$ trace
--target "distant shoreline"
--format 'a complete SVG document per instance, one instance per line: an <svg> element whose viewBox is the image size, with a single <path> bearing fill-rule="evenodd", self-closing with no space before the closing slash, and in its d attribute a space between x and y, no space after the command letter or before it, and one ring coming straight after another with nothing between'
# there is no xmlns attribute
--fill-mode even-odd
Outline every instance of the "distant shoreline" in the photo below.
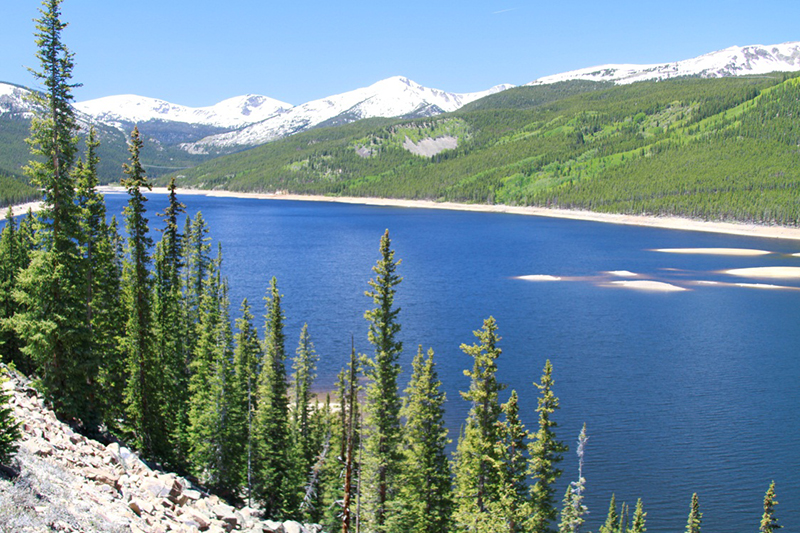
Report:
<svg viewBox="0 0 800 533"><path fill-rule="evenodd" d="M454 203L417 200L353 197L342 197L273 193L255 193L192 189L177 189L178 196L198 195L214 197L221 197L344 203L375 206L453 210L464 211L513 214L567 219L685 231L695 231L775 239L800 240L800 228L781 226L767 226L754 224L702 221L678 217L613 214L585 211L537 207ZM25 213L30 206L35 212L38 207L38 201L14 207L14 215ZM100 192L125 192L125 188L118 186L100 186ZM152 192L165 195L169 191L162 187L155 187Z"/></svg>

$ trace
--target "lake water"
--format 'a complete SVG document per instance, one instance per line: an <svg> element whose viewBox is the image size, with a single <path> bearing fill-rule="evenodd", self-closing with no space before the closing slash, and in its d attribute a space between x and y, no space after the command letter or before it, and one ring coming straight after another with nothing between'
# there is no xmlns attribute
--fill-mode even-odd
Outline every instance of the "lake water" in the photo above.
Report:
<svg viewBox="0 0 800 533"><path fill-rule="evenodd" d="M320 358L318 389L330 389L349 354L351 334L359 352L370 352L363 315L372 302L364 295L383 231L388 227L404 280L397 289L404 350L401 388L407 383L411 359L418 344L435 349L439 373L448 396L447 419L454 441L469 407L457 394L469 387L462 371L473 363L458 347L475 340L472 334L490 314L497 319L503 352L499 362L499 379L520 395L522 417L529 429L535 428L536 382L548 357L554 365L555 392L561 401L558 436L572 447L565 457L558 499L577 474L575 442L584 421L589 435L584 474L587 480L588 529L596 531L604 519L612 492L632 506L643 497L649 532L683 531L693 491L699 494L705 532L757 531L763 496L771 479L776 481L779 521L790 531L800 529L800 327L800 281L734 277L721 271L734 268L783 266L800 267L800 243L796 242L511 215L302 202L182 196L191 214L201 209L214 239L223 242L224 271L230 282L234 317L242 299L247 296L262 327L263 299L270 277L277 276L287 318L288 350L293 353L302 324L307 321ZM665 248L757 248L774 253L757 257L657 252ZM640 291L614 282L652 279L688 289L680 292ZM148 207L152 228L161 226L154 212L163 210L167 196L152 194ZM126 195L108 194L109 212L120 213ZM734 285L741 282L782 285L781 289ZM555 276L560 280L529 281L518 276Z"/></svg>

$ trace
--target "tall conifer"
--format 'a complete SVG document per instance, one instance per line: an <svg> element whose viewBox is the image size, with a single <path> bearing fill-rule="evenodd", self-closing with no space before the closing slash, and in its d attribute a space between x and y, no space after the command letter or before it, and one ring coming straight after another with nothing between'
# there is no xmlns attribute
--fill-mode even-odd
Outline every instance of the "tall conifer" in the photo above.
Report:
<svg viewBox="0 0 800 533"><path fill-rule="evenodd" d="M685 531L687 533L700 533L701 531L702 514L699 508L699 501L697 493L693 493L691 501L690 512L689 514Z"/></svg>
<svg viewBox="0 0 800 533"><path fill-rule="evenodd" d="M256 451L254 491L264 510L265 516L275 518L292 517L298 510L300 489L294 474L296 470L291 463L289 423L288 384L285 366L286 353L285 349L284 316L276 280L273 276L265 299L267 311L265 318L264 358L259 379L257 404L253 431L257 441Z"/></svg>
<svg viewBox="0 0 800 533"><path fill-rule="evenodd" d="M22 309L14 318L14 326L25 344L24 351L33 362L41 379L40 387L60 417L76 420L94 418L97 409L91 404L92 394L87 394L85 377L95 371L89 353L89 334L85 319L86 313L82 274L82 263L78 247L78 220L75 193L74 165L77 148L77 126L72 105L72 85L73 56L62 41L62 32L67 25L60 20L60 0L45 0L40 10L41 16L36 22L36 44L41 70L30 71L44 86L42 91L31 93L37 109L31 123L31 135L28 141L35 157L25 169L32 182L43 190L43 208L40 214L36 248L29 267L19 275L15 296Z"/></svg>
<svg viewBox="0 0 800 533"><path fill-rule="evenodd" d="M530 459L528 472L532 478L531 497L532 510L529 527L533 531L543 533L553 531L551 522L557 518L557 513L554 484L560 477L563 471L557 467L563 458L562 453L568 450L566 445L556 439L555 430L557 423L551 417L559 407L559 401L552 391L553 383L551 362L547 359L540 383L535 384L540 393L537 409L538 415L538 429L529 445L529 453Z"/></svg>
<svg viewBox="0 0 800 533"><path fill-rule="evenodd" d="M776 499L775 488L775 482L772 480L765 495L763 503L763 512L759 530L760 533L772 533L783 526L779 525L775 513L775 506L779 503Z"/></svg>
<svg viewBox="0 0 800 533"><path fill-rule="evenodd" d="M497 324L492 316L484 321L482 330L473 332L479 342L472 345L461 344L462 351L473 358L473 369L463 371L471 380L469 391L460 393L471 405L464 432L459 440L456 453L454 490L455 502L454 520L458 531L490 531L495 525L489 509L491 503L498 501L500 483L498 465L501 461L496 444L499 440L499 419L501 411L498 394L505 386L496 380L497 365L496 360L502 353L498 345Z"/></svg>
<svg viewBox="0 0 800 533"><path fill-rule="evenodd" d="M124 212L128 237L126 248L126 259L123 266L123 295L126 314L126 329L122 344L126 360L128 378L125 394L126 412L136 445L151 457L157 457L159 448L167 437L161 431L162 426L159 411L160 370L156 364L152 334L152 279L149 269L151 261L150 250L153 244L148 234L148 220L145 216L147 199L143 193L143 189L152 189L140 161L140 152L142 145L138 130L134 127L129 147L130 163L123 166L127 177L121 180L130 197Z"/></svg>
<svg viewBox="0 0 800 533"><path fill-rule="evenodd" d="M528 437L528 433L519 417L518 395L513 389L509 401L501 406L505 419L499 423L499 440L496 445L498 461L494 467L499 470L499 489L497 501L490 503L489 507L492 514L499 517L503 521L502 530L511 533L524 531L524 522L530 509L528 493L527 476L527 459L525 455L525 441Z"/></svg>
<svg viewBox="0 0 800 533"><path fill-rule="evenodd" d="M401 328L397 318L401 308L395 306L396 286L403 280L396 272L401 260L395 261L388 229L380 240L380 258L373 268L376 277L368 282L372 289L364 293L371 298L376 307L366 312L365 317L369 323L368 337L375 350L374 357L368 360L365 373L369 381L366 394L365 451L362 469L365 485L365 523L369 531L383 532L387 517L387 504L396 494L396 477L399 469L401 436L400 425L400 400L397 381L400 371L398 360L402 351L402 343L396 338Z"/></svg>
<svg viewBox="0 0 800 533"><path fill-rule="evenodd" d="M449 442L444 421L444 405L446 397L442 390L434 362L432 348L425 356L420 345L412 364L412 375L405 393L401 415L405 421L403 429L403 459L401 464L400 485L395 519L391 521L396 523L396 530L420 533L445 533L450 531L452 510L451 475L445 449Z"/></svg>
<svg viewBox="0 0 800 533"><path fill-rule="evenodd" d="M26 373L30 373L32 369L29 359L22 353L22 341L14 329L12 318L19 310L19 305L13 295L19 274L27 265L27 253L21 240L17 226L11 208L9 207L0 239L0 352L3 360L14 364L16 368Z"/></svg>

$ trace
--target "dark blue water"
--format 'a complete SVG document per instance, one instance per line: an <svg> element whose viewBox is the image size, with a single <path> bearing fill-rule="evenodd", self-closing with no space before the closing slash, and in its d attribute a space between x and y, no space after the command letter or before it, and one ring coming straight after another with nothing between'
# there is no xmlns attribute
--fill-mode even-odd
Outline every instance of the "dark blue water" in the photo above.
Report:
<svg viewBox="0 0 800 533"><path fill-rule="evenodd" d="M554 364L555 391L561 400L558 435L574 449L581 425L586 422L589 436L584 474L587 479L588 529L597 530L603 521L612 491L633 508L637 497L643 498L649 532L683 531L692 493L699 493L705 533L758 530L763 496L771 480L776 480L779 518L788 531L800 529L800 421L800 290L733 287L729 282L750 281L799 287L798 281L735 279L720 270L756 266L800 266L800 243L511 215L359 206L340 204L183 196L191 214L201 209L215 239L223 243L225 273L229 279L235 316L242 298L248 297L262 326L263 298L270 277L277 276L287 318L287 335L293 352L303 322L307 322L321 358L318 389L329 389L349 354L351 334L359 351L369 352L363 313L372 303L364 295L383 231L388 227L404 279L398 290L404 354L403 389L417 344L435 349L441 379L448 396L447 419L454 440L469 407L457 394L469 386L461 371L473 363L459 349L490 314L498 320L503 354L499 362L499 379L519 393L524 422L533 430L538 381L547 358ZM603 272L624 270L691 289L683 292L647 292L607 285L618 278ZM652 249L689 247L759 248L776 252L762 257L665 254ZM573 450L566 455L559 497L578 471ZM161 225L153 213L163 210L166 196L153 194L148 206L152 229ZM107 195L110 212L120 213L126 195ZM532 282L514 278L534 274L558 276L562 281ZM695 285L697 280L722 282L715 285Z"/></svg>

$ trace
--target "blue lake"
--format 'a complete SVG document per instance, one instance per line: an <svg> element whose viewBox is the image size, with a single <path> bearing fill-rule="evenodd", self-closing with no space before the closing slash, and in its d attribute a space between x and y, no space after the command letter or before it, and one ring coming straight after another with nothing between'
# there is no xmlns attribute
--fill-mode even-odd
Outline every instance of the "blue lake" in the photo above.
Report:
<svg viewBox="0 0 800 533"><path fill-rule="evenodd" d="M388 227L404 279L397 294L404 347L401 389L408 382L411 359L419 344L435 349L439 373L448 396L447 419L454 441L469 408L457 393L469 387L462 371L473 363L458 347L475 340L472 334L490 314L498 320L503 354L498 362L500 381L520 394L522 418L530 430L535 426L536 387L546 359L554 363L555 391L560 400L558 436L572 447L565 457L558 499L577 474L575 442L584 421L589 435L584 474L587 480L588 530L597 530L604 520L612 492L633 507L638 497L643 498L649 532L683 531L693 491L699 495L705 533L758 530L763 496L771 480L776 480L779 519L788 531L800 529L800 368L800 280L770 280L733 277L721 271L734 268L800 265L798 242L511 215L305 202L184 196L190 214L202 210L215 241L223 242L224 272L230 283L233 316L245 296L254 308L259 329L263 323L263 299L270 277L277 277L287 319L288 350L293 354L302 324L307 322L321 360L317 389L329 390L349 354L351 334L359 352L370 352L363 313L372 303L364 294L378 255L379 238ZM662 253L655 248L755 248L775 252L757 257ZM660 281L688 289L680 292L641 291L614 282L636 279ZM154 212L164 210L166 195L151 194L147 210L152 228L162 227ZM110 213L120 213L127 195L107 194ZM737 286L737 282L777 284L788 288L772 289ZM529 281L517 278L526 275L555 276L561 280Z"/></svg>

